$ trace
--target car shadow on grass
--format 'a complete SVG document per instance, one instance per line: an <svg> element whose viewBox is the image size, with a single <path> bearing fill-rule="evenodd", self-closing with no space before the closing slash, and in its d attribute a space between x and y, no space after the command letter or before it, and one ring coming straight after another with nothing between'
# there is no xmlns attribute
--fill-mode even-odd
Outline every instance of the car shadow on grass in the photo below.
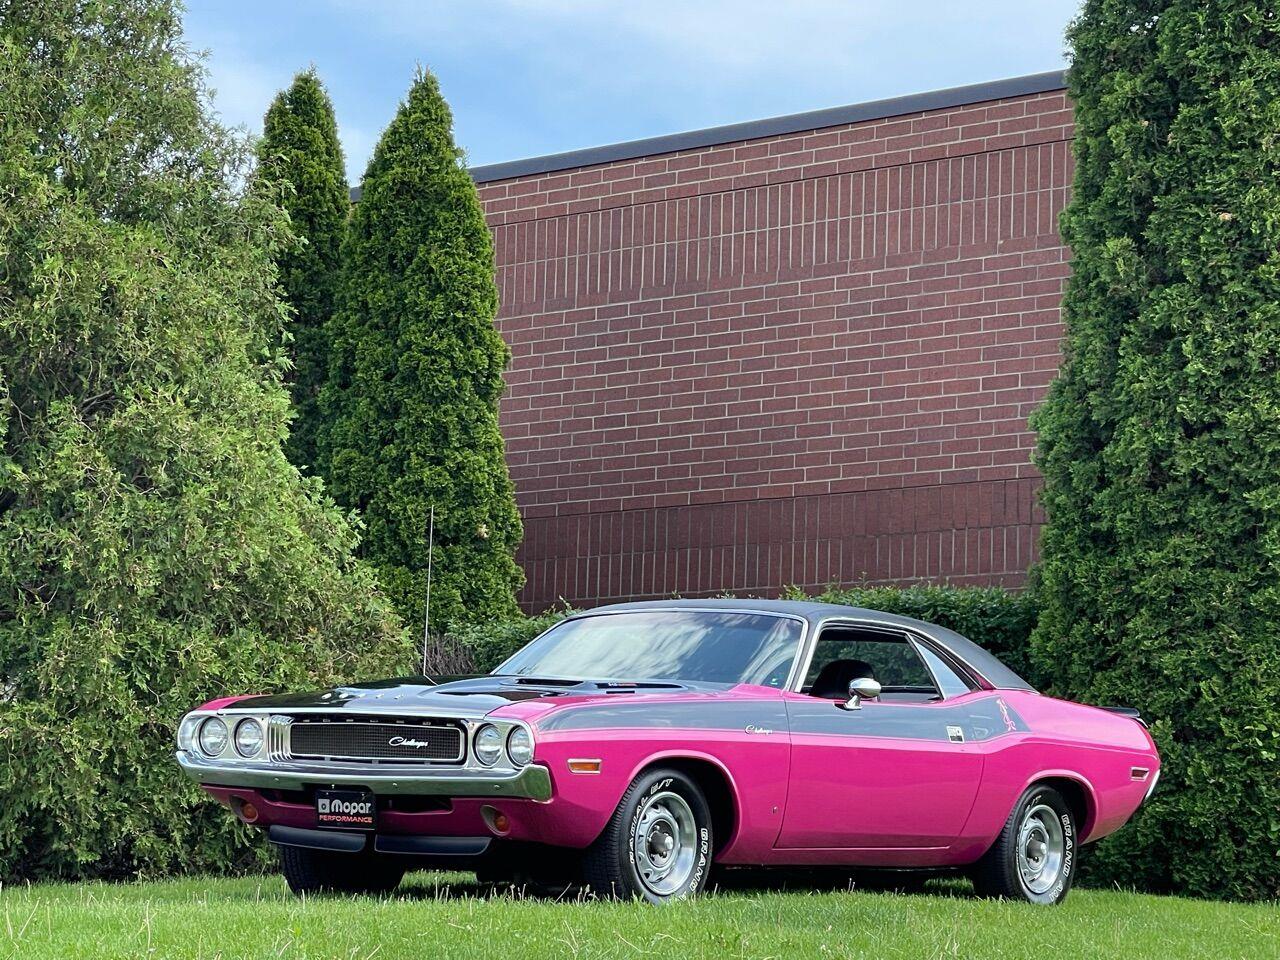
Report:
<svg viewBox="0 0 1280 960"><path fill-rule="evenodd" d="M751 894L870 892L899 895L923 895L974 899L972 886L960 877L912 874L907 872L860 873L820 868L800 869L720 868L707 892L712 896L738 896ZM544 902L580 903L596 898L581 884L490 883L454 876L446 878L428 873L412 874L394 895L398 899L421 900L492 899Z"/></svg>

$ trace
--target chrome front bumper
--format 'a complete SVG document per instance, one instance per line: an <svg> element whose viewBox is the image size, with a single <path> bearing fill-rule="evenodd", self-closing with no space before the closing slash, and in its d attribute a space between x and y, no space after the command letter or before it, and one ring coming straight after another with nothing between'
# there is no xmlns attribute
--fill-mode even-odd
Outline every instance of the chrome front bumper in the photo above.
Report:
<svg viewBox="0 0 1280 960"><path fill-rule="evenodd" d="M212 786L298 790L311 786L339 787L346 786L366 788L377 794L404 794L461 797L487 797L520 798L545 801L552 797L551 778L546 767L533 763L514 771L504 770L482 771L472 768L417 770L390 770L362 765L328 763L308 764L296 762L251 764L211 761L179 749L174 757L186 775L198 783Z"/></svg>

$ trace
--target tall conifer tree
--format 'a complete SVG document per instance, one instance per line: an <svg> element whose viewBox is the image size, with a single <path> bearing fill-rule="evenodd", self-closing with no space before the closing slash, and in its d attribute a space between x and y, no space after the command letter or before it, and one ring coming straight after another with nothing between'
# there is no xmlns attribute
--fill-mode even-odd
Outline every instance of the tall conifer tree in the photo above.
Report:
<svg viewBox="0 0 1280 960"><path fill-rule="evenodd" d="M1045 610L1034 640L1034 656L1058 692L1099 704L1134 704L1150 719L1166 765L1159 788L1136 822L1091 853L1095 877L1148 887L1244 897L1276 897L1280 892L1280 24L1275 5L1218 0L1089 0L1069 35L1074 49L1069 88L1076 107L1076 185L1062 230L1073 251L1073 273L1064 302L1065 356L1061 375L1035 418L1048 519L1038 577Z"/></svg>
<svg viewBox="0 0 1280 960"><path fill-rule="evenodd" d="M281 289L295 312L289 325L293 368L289 378L295 416L285 451L298 468L314 468L316 433L319 425L318 396L327 371L328 353L325 325L333 313L339 281L341 246L349 212L349 190L332 102L313 69L298 74L289 88L279 93L266 113L259 150L261 179L277 189L280 203L289 214L297 242L277 255Z"/></svg>
<svg viewBox="0 0 1280 960"><path fill-rule="evenodd" d="M0 874L2 878L101 875L237 866L260 849L177 771L172 758L176 725L183 712L213 696L320 684L408 667L413 651L370 576L352 561L354 533L313 482L301 480L282 452L289 406L272 350L285 312L276 297L272 257L289 226L279 209L242 185L251 152L210 119L201 68L184 52L176 3L164 0L88 4L74 0L0 0L0 682Z"/></svg>
<svg viewBox="0 0 1280 960"><path fill-rule="evenodd" d="M330 377L322 394L321 460L334 497L362 514L367 530L362 546L407 621L421 625L425 608L429 518L435 507L435 546L431 609L433 627L512 614L523 576L513 557L522 534L498 424L498 405L510 352L493 325L497 307L492 239L473 183L453 139L451 114L434 76L421 71L374 152L355 208L344 257L344 281L340 308L332 325Z"/></svg>

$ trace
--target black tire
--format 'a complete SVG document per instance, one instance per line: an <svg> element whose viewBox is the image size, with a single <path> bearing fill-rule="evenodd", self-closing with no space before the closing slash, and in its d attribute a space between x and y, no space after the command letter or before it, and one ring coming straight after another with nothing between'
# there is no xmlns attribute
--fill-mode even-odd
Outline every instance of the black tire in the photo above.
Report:
<svg viewBox="0 0 1280 960"><path fill-rule="evenodd" d="M311 895L324 893L386 895L394 891L402 879L406 868L403 862L390 856L371 853L342 853L287 846L279 846L282 872L291 891L299 895Z"/></svg>
<svg viewBox="0 0 1280 960"><path fill-rule="evenodd" d="M981 896L1015 899L1045 905L1061 904L1069 892L1078 864L1075 817L1059 791L1045 785L1032 785L1019 799L991 849L972 867L971 874L976 892ZM1024 867L1035 876L1024 875ZM1034 874L1038 864L1040 873Z"/></svg>
<svg viewBox="0 0 1280 960"><path fill-rule="evenodd" d="M656 904L694 896L706 887L710 874L713 845L712 820L709 807L698 785L684 773L671 769L657 769L640 774L630 785L602 834L585 853L583 871L588 888L599 897L630 899L639 898Z"/></svg>

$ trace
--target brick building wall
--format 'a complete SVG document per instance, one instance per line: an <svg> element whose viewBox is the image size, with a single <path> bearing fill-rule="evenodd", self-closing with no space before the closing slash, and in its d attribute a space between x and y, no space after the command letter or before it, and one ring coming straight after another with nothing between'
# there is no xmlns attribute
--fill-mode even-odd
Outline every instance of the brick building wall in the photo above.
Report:
<svg viewBox="0 0 1280 960"><path fill-rule="evenodd" d="M834 581L1020 584L1035 555L1039 517L1028 419L1059 365L1060 297L1070 267L1056 227L1071 181L1071 112L1058 75L1041 76L474 171L496 242L501 332L515 353L501 418L526 536L520 559L529 579L521 602L533 610L561 598L584 604L668 594L769 593L788 583L817 588Z"/></svg>

